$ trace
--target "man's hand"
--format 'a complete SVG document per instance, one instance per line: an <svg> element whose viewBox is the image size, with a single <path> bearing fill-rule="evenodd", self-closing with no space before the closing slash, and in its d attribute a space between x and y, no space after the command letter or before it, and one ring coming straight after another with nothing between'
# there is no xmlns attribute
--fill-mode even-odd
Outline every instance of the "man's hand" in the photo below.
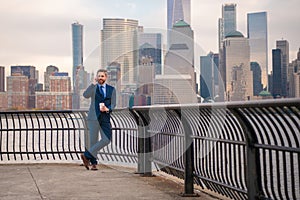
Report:
<svg viewBox="0 0 300 200"><path fill-rule="evenodd" d="M101 112L109 112L109 109L105 106L101 106L100 109Z"/></svg>
<svg viewBox="0 0 300 200"><path fill-rule="evenodd" d="M92 84L96 85L98 83L97 78L98 77L95 77Z"/></svg>

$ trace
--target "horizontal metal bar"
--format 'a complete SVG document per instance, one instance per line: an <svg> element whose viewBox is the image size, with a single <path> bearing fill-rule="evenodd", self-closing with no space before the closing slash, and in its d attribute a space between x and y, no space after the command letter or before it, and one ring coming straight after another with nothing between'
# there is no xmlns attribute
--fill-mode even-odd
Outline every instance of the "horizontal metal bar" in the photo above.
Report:
<svg viewBox="0 0 300 200"><path fill-rule="evenodd" d="M300 148L292 147L278 146L274 145L258 144L254 144L254 147L257 148L272 150L277 151L281 151L293 153L300 153Z"/></svg>
<svg viewBox="0 0 300 200"><path fill-rule="evenodd" d="M155 131L149 130L146 132L153 134L157 135L156 134L166 135L180 137L184 137L184 134L180 133L176 133L166 132Z"/></svg>
<svg viewBox="0 0 300 200"><path fill-rule="evenodd" d="M276 99L260 100L242 101L220 102L209 103L187 104L178 104L164 105L142 106L133 106L133 108L132 109L141 111L143 110L147 110L151 109L152 111L157 109L160 110L172 110L193 109L202 109L207 108L212 109L233 108L247 108L254 107L252 108L263 107L274 107L291 106L300 105L300 98L288 98L284 99Z"/></svg>
<svg viewBox="0 0 300 200"><path fill-rule="evenodd" d="M213 183L226 188L242 193L247 194L247 190L242 190L244 189L237 188L233 186L225 184L209 178L202 176L198 174L195 174L193 175L203 180Z"/></svg>
<svg viewBox="0 0 300 200"><path fill-rule="evenodd" d="M50 152L51 151L47 152L49 151L46 152L42 151L34 152L20 152L16 151L14 152L1 152L0 155L2 154L3 155L19 155L23 154L21 155L28 154L32 155L35 154L71 154L69 153L76 154L83 153L83 151L56 151Z"/></svg>
<svg viewBox="0 0 300 200"><path fill-rule="evenodd" d="M241 141L229 140L220 138L216 138L201 136L196 136L194 135L190 137L193 137L191 138L197 139L210 141L222 143L235 144L240 145L244 145L242 146L246 145L246 142L245 141Z"/></svg>

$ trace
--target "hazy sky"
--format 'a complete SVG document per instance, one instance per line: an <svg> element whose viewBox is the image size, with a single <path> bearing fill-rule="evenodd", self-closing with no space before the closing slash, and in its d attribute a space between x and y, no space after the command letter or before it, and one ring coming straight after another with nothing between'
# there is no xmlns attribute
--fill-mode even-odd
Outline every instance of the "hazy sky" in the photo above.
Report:
<svg viewBox="0 0 300 200"><path fill-rule="evenodd" d="M0 37L0 66L6 66L6 75L9 75L9 70L11 65L31 65L36 66L39 71L41 77L48 65L54 65L59 67L60 71L67 71L71 76L72 60L72 51L71 24L76 21L84 25L84 58L88 57L99 45L100 41L100 31L102 28L102 18L129 18L139 20L139 24L147 28L164 30L166 27L167 0L0 0L0 22L1 26ZM276 44L276 40L285 39L289 41L290 47L290 61L295 59L300 45L300 7L299 0L237 0L233 1L221 0L192 0L192 28L194 31L196 42L206 53L210 51L217 52L218 36L218 20L221 16L221 6L225 3L237 3L237 14L238 30L246 36L247 34L246 27L247 13L264 11L268 12L269 51L269 55ZM195 65L198 65L198 58L201 55L195 55L197 57ZM272 65L271 60L269 60L269 69Z"/></svg>

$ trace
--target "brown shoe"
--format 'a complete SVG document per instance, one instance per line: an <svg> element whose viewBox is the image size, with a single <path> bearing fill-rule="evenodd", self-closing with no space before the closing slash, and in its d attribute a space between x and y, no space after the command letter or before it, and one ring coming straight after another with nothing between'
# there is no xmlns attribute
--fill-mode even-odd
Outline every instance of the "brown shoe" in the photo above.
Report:
<svg viewBox="0 0 300 200"><path fill-rule="evenodd" d="M95 165L92 165L91 170L98 170L97 165L93 164Z"/></svg>
<svg viewBox="0 0 300 200"><path fill-rule="evenodd" d="M86 169L89 170L89 160L86 158L84 154L81 154L81 158Z"/></svg>

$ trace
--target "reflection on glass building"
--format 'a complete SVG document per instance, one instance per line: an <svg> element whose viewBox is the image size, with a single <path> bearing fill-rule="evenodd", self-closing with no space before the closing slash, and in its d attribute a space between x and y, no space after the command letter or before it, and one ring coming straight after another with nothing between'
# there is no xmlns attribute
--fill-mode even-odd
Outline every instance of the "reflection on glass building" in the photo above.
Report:
<svg viewBox="0 0 300 200"><path fill-rule="evenodd" d="M266 88L268 83L268 43L267 22L267 13L265 12L259 12L255 13L248 13L247 17L248 33L249 42L250 48L250 60L253 62L257 62L261 68L261 73L263 88Z"/></svg>
<svg viewBox="0 0 300 200"><path fill-rule="evenodd" d="M219 19L219 48L222 48L222 43L225 37L230 33L237 30L236 21L236 4L224 4L226 5L222 5L222 18Z"/></svg>
<svg viewBox="0 0 300 200"><path fill-rule="evenodd" d="M171 29L172 29L173 25L176 24L177 21L182 20L183 20L189 24L191 24L191 0L168 0L167 5L167 16L168 14L167 20L167 24L168 30Z"/></svg>

